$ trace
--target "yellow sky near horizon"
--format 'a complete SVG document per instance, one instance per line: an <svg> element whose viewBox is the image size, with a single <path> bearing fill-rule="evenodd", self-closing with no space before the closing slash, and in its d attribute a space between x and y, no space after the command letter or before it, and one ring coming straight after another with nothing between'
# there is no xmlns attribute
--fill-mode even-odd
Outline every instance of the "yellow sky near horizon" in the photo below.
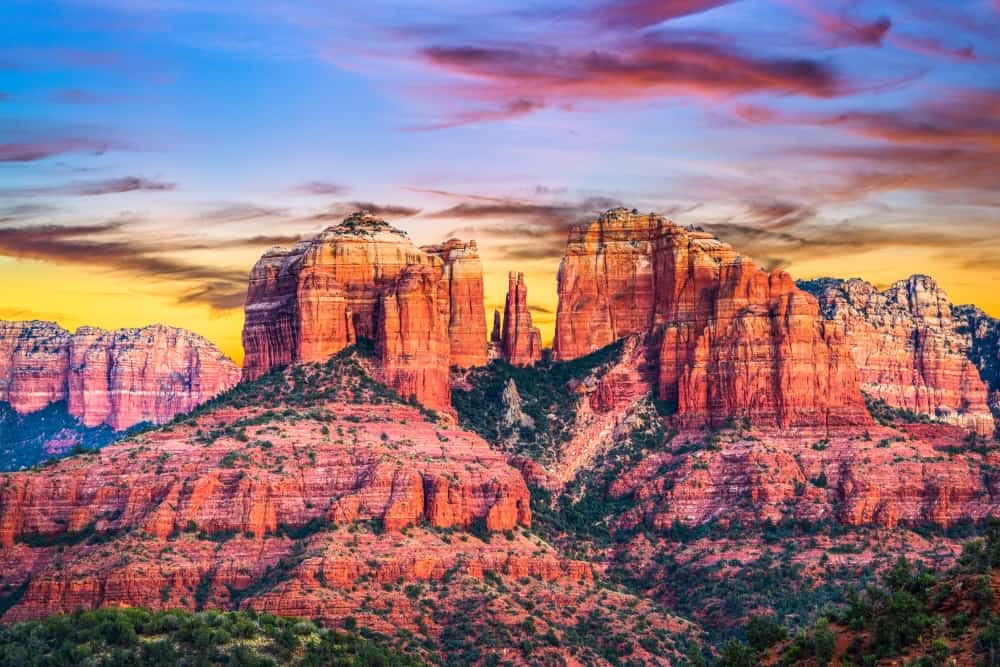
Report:
<svg viewBox="0 0 1000 667"><path fill-rule="evenodd" d="M54 321L71 331L84 324L103 328L140 327L157 322L189 329L212 341L237 363L242 363L242 310L216 311L201 303L179 303L177 298L191 286L87 267L22 259L0 258L0 320L40 319ZM1000 266L989 266L974 270L925 248L908 249L884 248L846 257L819 257L795 260L786 268L795 278L836 277L861 277L882 287L914 273L926 273L934 277L955 304L974 303L996 318L1000 313ZM492 323L493 308L503 310L508 270L524 271L528 285L528 298L536 326L542 330L546 346L551 342L555 326L557 260L533 260L512 265L498 260L485 248L483 252L485 302L488 328Z"/></svg>

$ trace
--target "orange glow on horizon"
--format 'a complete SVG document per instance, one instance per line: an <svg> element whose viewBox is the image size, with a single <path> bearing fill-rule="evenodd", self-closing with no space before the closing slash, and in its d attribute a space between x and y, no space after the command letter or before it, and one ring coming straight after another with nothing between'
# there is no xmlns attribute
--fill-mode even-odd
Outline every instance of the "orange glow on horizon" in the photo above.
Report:
<svg viewBox="0 0 1000 667"><path fill-rule="evenodd" d="M241 363L243 356L241 337L243 314L241 309L216 311L205 305L180 303L177 299L189 286L172 282L105 272L83 266L68 266L30 260L0 259L0 290L4 294L0 308L0 319L18 320L31 319L51 320L72 331L84 324L108 329L160 323L189 329L212 341L237 363ZM882 287L915 273L926 273L935 278L954 304L974 303L993 316L1000 314L1000 290L994 288L1000 281L1000 267L972 271L954 261L947 261L929 249L905 249L885 248L848 257L825 257L795 261L786 268L795 278L836 277L860 277ZM534 324L542 331L544 344L550 345L554 333L557 304L556 275L559 261L535 260L514 265L491 256L489 249L483 248L485 306L488 332L491 326L494 309L503 312L508 270L525 272L528 288L528 301Z"/></svg>

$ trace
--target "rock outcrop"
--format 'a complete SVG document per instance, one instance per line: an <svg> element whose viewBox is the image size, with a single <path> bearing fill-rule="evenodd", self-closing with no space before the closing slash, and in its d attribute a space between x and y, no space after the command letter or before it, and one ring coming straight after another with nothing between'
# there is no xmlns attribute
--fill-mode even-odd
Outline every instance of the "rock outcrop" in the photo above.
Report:
<svg viewBox="0 0 1000 667"><path fill-rule="evenodd" d="M513 428L534 429L534 420L522 411L522 402L515 382L513 378L509 378L501 395L501 400L503 407L503 416L501 422L505 428Z"/></svg>
<svg viewBox="0 0 1000 667"><path fill-rule="evenodd" d="M964 305L953 308L953 317L961 323L958 330L966 341L967 347L966 354L979 370L981 378L990 392L989 404L995 419L1000 421L1000 321L990 316L976 306Z"/></svg>
<svg viewBox="0 0 1000 667"><path fill-rule="evenodd" d="M259 377L269 369L290 363L325 359L361 338L373 339L382 369L376 373L403 396L413 396L428 407L443 408L449 406L448 366L480 365L486 361L485 318L482 301L482 272L475 244L451 240L442 245L417 248L404 233L370 213L358 213L289 250L275 248L264 254L251 271L243 336L245 352L244 373L248 379Z"/></svg>
<svg viewBox="0 0 1000 667"><path fill-rule="evenodd" d="M189 411L237 383L240 377L239 368L207 340L189 331L161 325L111 331L83 326L72 334L51 322L0 322L0 401L8 402L20 414L33 413L55 402L66 401L69 414L88 427L107 425L116 430L122 430L142 422L165 423L177 414Z"/></svg>
<svg viewBox="0 0 1000 667"><path fill-rule="evenodd" d="M414 397L427 407L439 409L450 407L448 302L439 289L440 272L436 266L411 265L404 268L379 298L379 306L376 313L375 349L377 361L376 375L380 381L393 388L404 397Z"/></svg>
<svg viewBox="0 0 1000 667"><path fill-rule="evenodd" d="M542 349L541 334L539 329L532 326L532 319L527 303L527 288L523 273L511 272L509 276L500 343L502 358L513 365L520 366L532 365L541 359ZM494 334L496 329L496 317L494 323Z"/></svg>
<svg viewBox="0 0 1000 667"><path fill-rule="evenodd" d="M655 214L642 215L623 209L611 209L591 224L572 229L559 273L559 293L554 356L564 360L583 356L632 333L644 336L658 358L658 394L662 400L676 404L679 420L688 425L717 425L734 418L749 419L761 425L834 427L870 423L858 386L857 373L841 330L820 316L816 299L796 287L789 275L781 270L768 274L709 233L680 227Z"/></svg>
<svg viewBox="0 0 1000 667"><path fill-rule="evenodd" d="M463 242L457 239L450 239L443 244L421 247L423 251L442 260L442 276L440 285L445 301L448 305L448 332L450 344L450 363L461 368L481 366L487 363L486 320L485 313L482 264L475 241Z"/></svg>
<svg viewBox="0 0 1000 667"><path fill-rule="evenodd" d="M632 498L636 503L622 516L622 528L640 524L666 531L676 523L693 526L720 520L754 526L766 521L777 523L790 519L818 522L830 519L847 526L877 525L888 528L929 524L947 527L969 519L977 521L1000 513L1000 478L995 467L1000 461L1000 451L976 451L969 447L964 430L947 424L902 424L892 428L872 426L859 436L842 434L830 436L822 429L791 434L771 430L723 431L707 438L695 433L680 434L663 452L654 452L611 484L611 498ZM806 447L803 439L813 439Z"/></svg>
<svg viewBox="0 0 1000 667"><path fill-rule="evenodd" d="M929 276L915 275L897 282L883 291L860 279L845 280L823 279L803 284L815 292L825 317L840 324L844 330L858 369L863 391L894 406L930 416L984 435L991 435L995 429L994 419L987 404L988 391L977 366L968 358L973 346L971 336L962 334L971 328L959 317L954 316L947 296Z"/></svg>

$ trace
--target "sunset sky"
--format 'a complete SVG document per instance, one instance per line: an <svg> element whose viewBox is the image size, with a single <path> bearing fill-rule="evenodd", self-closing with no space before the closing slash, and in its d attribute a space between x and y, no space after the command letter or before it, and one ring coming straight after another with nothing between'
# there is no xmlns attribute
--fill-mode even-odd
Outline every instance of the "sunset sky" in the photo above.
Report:
<svg viewBox="0 0 1000 667"><path fill-rule="evenodd" d="M0 19L0 319L53 319L69 329L85 324L112 328L162 322L199 331L239 361L245 275L264 249L317 232L358 208L372 208L422 245L453 236L477 239L484 257L488 310L502 302L508 270L525 271L536 321L550 338L556 309L555 276L567 228L615 204L660 211L682 224L702 224L766 267L785 266L795 277L860 276L881 285L917 272L932 274L957 303L973 302L1000 317L1000 0L829 0L661 0L276 2L200 0L78 0L45 3L4 0Z"/></svg>

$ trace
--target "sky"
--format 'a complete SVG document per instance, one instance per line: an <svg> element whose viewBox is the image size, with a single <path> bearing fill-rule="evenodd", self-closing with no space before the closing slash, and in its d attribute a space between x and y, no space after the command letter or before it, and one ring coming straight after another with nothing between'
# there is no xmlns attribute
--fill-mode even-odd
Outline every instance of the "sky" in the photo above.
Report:
<svg viewBox="0 0 1000 667"><path fill-rule="evenodd" d="M615 205L661 212L677 222L709 229L766 268L785 268L798 278L859 276L882 286L917 272L933 275L955 303L973 303L1000 317L1000 0L661 0L280 2L200 0L5 0L0 5L0 319L51 319L72 330L84 324L112 328L161 322L198 331L239 362L246 275L261 252L274 245L291 245L362 208L374 210L423 245L454 236L477 239L483 258L488 313L503 302L507 271L525 271L534 319L550 340L557 299L555 277L568 229Z"/></svg>

